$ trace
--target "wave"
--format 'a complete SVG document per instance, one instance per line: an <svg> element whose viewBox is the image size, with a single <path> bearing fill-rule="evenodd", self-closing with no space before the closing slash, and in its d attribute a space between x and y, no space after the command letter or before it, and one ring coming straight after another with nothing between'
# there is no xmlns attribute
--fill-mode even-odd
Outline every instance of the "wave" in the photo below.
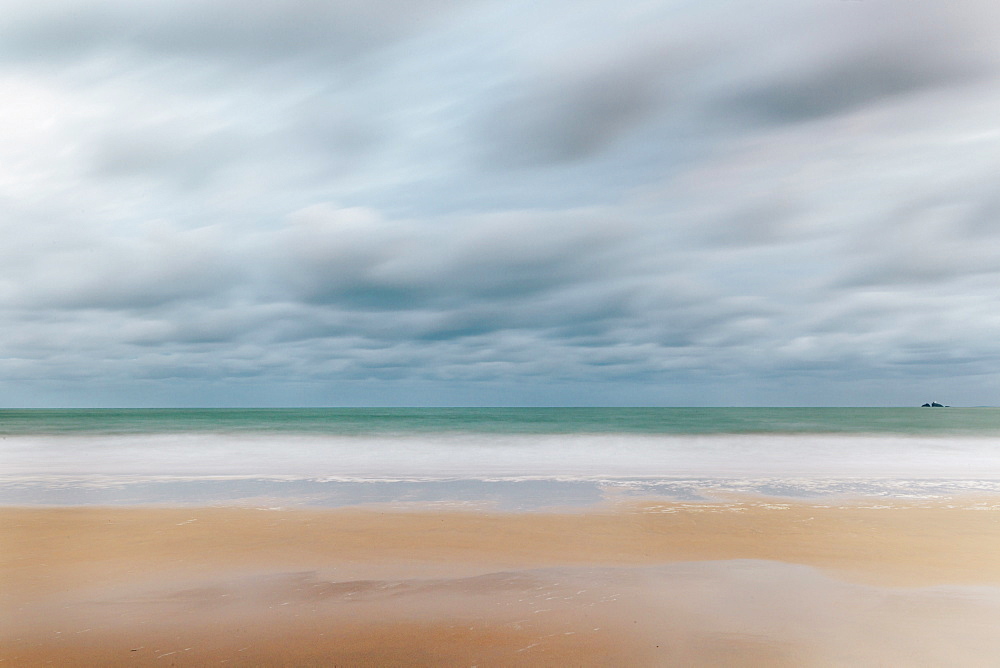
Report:
<svg viewBox="0 0 1000 668"><path fill-rule="evenodd" d="M191 476L291 477L298 479L357 480L539 479L564 480L709 478L716 479L828 479L851 478L937 479L1000 479L1000 449L995 438L970 437L808 434L704 435L573 434L559 435L430 434L349 436L333 435L184 433L110 436L9 436L0 441L0 469L10 476Z"/></svg>

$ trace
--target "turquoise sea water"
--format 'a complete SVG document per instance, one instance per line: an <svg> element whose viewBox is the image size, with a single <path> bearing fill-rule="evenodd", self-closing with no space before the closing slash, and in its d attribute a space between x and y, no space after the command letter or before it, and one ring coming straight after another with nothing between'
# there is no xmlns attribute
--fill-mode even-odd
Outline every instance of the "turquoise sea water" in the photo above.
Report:
<svg viewBox="0 0 1000 668"><path fill-rule="evenodd" d="M539 434L609 433L642 434L758 434L775 433L941 435L947 434L1000 436L1000 408L958 408L936 409L912 408L281 408L277 409L58 409L0 410L0 436L45 435L221 432L271 432L342 435L440 433Z"/></svg>
<svg viewBox="0 0 1000 668"><path fill-rule="evenodd" d="M988 408L496 408L383 408L375 409L0 410L0 503L195 503L269 499L276 503L437 502L489 502L511 507L598 501L611 495L644 493L699 500L713 490L797 496L833 495L922 496L971 491L1000 492L1000 409Z"/></svg>

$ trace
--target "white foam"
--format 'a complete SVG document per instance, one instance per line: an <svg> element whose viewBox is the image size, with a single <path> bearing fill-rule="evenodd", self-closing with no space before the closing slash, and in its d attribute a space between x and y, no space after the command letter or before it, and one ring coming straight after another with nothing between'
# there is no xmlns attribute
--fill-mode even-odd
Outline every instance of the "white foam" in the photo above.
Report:
<svg viewBox="0 0 1000 668"><path fill-rule="evenodd" d="M1000 480L1000 445L995 438L909 437L873 435L718 435L707 436L641 435L504 435L462 434L359 437L271 434L157 434L120 436L14 436L0 441L0 470L9 476L192 476L287 477L334 480L368 480L522 479L577 480L671 478L756 479L823 479L848 478Z"/></svg>

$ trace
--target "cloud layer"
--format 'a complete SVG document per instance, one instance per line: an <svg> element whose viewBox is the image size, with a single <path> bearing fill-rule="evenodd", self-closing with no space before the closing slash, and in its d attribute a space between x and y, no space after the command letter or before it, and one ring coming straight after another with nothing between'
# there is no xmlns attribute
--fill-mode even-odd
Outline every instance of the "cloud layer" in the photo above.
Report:
<svg viewBox="0 0 1000 668"><path fill-rule="evenodd" d="M737 8L725 3L644 2L626 9L605 0L539 3L462 0L215 3L12 1L0 31L0 378L4 403L79 405L471 403L536 404L918 404L932 397L965 404L995 404L1000 366L1000 205L994 178L1000 171L1000 11L987 2L801 2L770 0Z"/></svg>

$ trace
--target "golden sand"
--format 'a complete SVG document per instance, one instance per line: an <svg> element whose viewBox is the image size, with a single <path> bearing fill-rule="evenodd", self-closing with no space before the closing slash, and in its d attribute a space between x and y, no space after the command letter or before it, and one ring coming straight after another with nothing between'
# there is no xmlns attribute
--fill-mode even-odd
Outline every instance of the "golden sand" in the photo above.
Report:
<svg viewBox="0 0 1000 668"><path fill-rule="evenodd" d="M844 505L745 499L729 502L689 504L646 501L581 512L515 514L364 508L277 511L248 508L4 508L0 513L0 666L241 665L245 666L532 665L848 665L859 660L886 660L895 665L917 665L938 650L968 666L993 649L994 603L968 601L941 586L1000 586L1000 499L973 499L912 503L860 502ZM907 644L924 643L925 629L954 623L968 657L947 649L958 637L925 647L907 664ZM833 631L851 638L854 649L845 651Z"/></svg>

